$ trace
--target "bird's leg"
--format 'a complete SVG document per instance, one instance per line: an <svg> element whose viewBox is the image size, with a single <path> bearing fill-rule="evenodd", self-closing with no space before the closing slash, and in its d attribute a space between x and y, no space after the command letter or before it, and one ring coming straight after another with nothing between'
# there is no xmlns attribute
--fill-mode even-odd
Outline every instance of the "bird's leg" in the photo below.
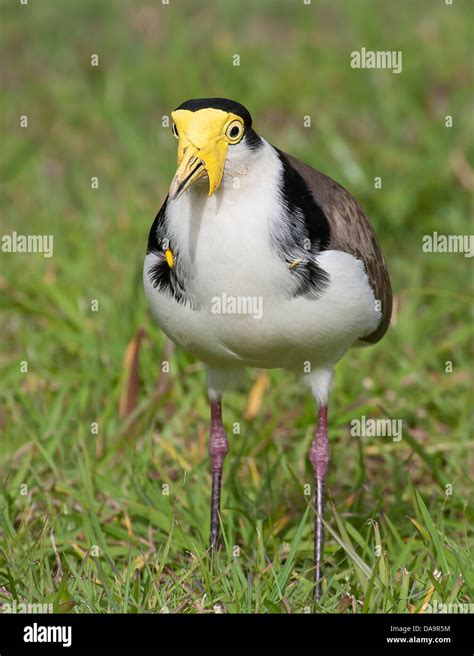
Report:
<svg viewBox="0 0 474 656"><path fill-rule="evenodd" d="M211 415L210 436L208 451L211 458L212 468L211 518L210 531L210 544L212 551L218 546L219 536L219 524L221 481L224 460L229 448L226 434L223 426L222 419L221 400L210 400Z"/></svg>
<svg viewBox="0 0 474 656"><path fill-rule="evenodd" d="M324 537L324 527L323 523L324 505L324 492L325 482L329 459L329 448L327 432L327 406L321 406L318 412L318 424L316 434L310 450L310 458L313 468L315 476L315 485L314 504L316 509L314 543L314 565L315 595L316 601L320 599L322 592L321 560L323 555Z"/></svg>

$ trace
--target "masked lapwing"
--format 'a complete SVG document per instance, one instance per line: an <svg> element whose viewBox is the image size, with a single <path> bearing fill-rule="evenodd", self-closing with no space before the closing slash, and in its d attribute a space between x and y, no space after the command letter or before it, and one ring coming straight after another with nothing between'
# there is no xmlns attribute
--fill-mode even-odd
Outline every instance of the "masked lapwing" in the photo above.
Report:
<svg viewBox="0 0 474 656"><path fill-rule="evenodd" d="M162 330L175 343L205 363L210 407L210 432L209 451L212 467L210 547L218 545L221 480L224 460L229 448L222 420L221 403L224 392L232 386L246 368L281 368L298 375L310 388L318 407L318 425L309 456L315 474L315 593L318 600L322 591L322 573L324 488L329 459L327 408L335 365L351 346L378 342L389 327L392 303L391 288L386 264L373 230L358 202L337 182L270 144L253 130L249 111L237 102L220 98L186 100L172 114L172 130L178 142L178 167L168 194L151 227L144 267L144 287L153 313Z"/></svg>

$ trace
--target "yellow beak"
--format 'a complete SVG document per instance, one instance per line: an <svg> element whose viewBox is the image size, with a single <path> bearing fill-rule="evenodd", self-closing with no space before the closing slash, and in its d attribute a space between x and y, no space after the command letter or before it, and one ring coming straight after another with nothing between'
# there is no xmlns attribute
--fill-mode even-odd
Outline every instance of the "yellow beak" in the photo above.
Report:
<svg viewBox="0 0 474 656"><path fill-rule="evenodd" d="M208 196L211 196L218 188L222 180L227 152L229 143L225 135L226 128L230 121L240 118L232 114L212 108L208 108L193 112L186 110L177 110L171 114L177 129L179 142L178 149L178 168L169 188L169 197L172 202L180 197L192 184L207 177L209 182Z"/></svg>
<svg viewBox="0 0 474 656"><path fill-rule="evenodd" d="M171 201L178 199L191 184L199 179L201 179L205 176L204 161L200 158L198 149L187 147L186 154L182 157L177 170L169 188L169 197Z"/></svg>
<svg viewBox="0 0 474 656"><path fill-rule="evenodd" d="M208 176L209 182L209 188L208 195L211 196L219 186L221 182L223 174L228 145L224 140L217 140L206 148L197 148L191 144L187 145L184 149L183 155L179 161L179 165L174 177L170 186L169 193L170 200L175 200L181 196L193 183Z"/></svg>

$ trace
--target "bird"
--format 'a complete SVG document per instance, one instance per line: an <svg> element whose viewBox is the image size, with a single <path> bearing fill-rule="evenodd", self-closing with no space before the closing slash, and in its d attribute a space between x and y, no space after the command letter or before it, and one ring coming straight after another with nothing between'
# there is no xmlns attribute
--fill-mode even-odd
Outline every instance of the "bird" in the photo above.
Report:
<svg viewBox="0 0 474 656"><path fill-rule="evenodd" d="M144 289L153 315L163 332L177 345L205 364L210 412L210 433L208 446L212 475L210 514L210 549L213 554L219 548L221 485L224 461L230 449L222 417L223 393L239 385L247 369L282 369L294 375L310 388L317 408L317 427L308 456L314 473L314 598L319 601L323 593L324 501L329 458L328 425L328 404L336 364L351 347L375 344L385 335L391 318L392 294L387 265L372 226L356 199L333 179L274 146L253 129L251 113L239 102L223 98L200 98L185 101L171 113L173 134L177 141L177 168L167 195L150 228L143 272Z"/></svg>

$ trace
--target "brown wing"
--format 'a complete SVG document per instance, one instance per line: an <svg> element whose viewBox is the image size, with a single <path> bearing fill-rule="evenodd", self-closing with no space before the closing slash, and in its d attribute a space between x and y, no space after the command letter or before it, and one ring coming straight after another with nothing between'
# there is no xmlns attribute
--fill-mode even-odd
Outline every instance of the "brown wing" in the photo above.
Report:
<svg viewBox="0 0 474 656"><path fill-rule="evenodd" d="M284 153L290 164L301 176L312 193L316 202L323 210L330 225L331 237L327 248L346 252L363 261L375 298L381 302L382 319L376 330L369 335L360 339L364 341L374 343L380 340L385 333L390 322L392 307L392 294L389 276L385 260L371 224L357 201L346 189L330 178L288 154Z"/></svg>

